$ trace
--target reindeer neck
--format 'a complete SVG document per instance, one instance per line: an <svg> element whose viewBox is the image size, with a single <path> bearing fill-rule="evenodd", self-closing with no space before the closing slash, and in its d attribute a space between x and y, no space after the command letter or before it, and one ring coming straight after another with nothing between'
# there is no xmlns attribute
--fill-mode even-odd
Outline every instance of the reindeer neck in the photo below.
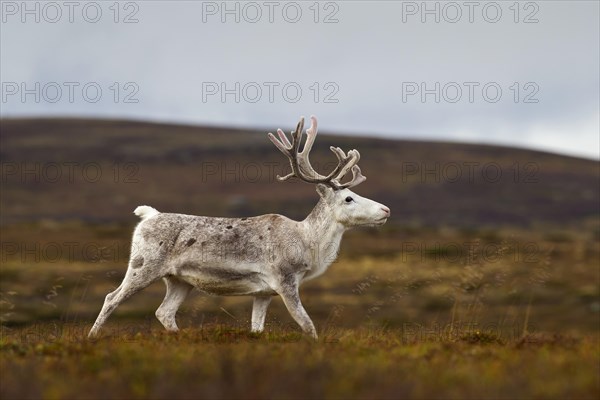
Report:
<svg viewBox="0 0 600 400"><path fill-rule="evenodd" d="M345 230L344 226L335 220L331 210L324 200L320 199L316 206L302 223L304 227L305 237L306 242L310 244L312 254L316 264L314 270L310 273L311 277L317 276L324 272L327 268L335 259L337 255L342 237Z"/></svg>
<svg viewBox="0 0 600 400"><path fill-rule="evenodd" d="M310 229L310 238L320 241L322 239L331 239L335 236L341 235L345 230L344 226L336 221L335 220L332 211L322 198L320 200L303 222L305 226Z"/></svg>

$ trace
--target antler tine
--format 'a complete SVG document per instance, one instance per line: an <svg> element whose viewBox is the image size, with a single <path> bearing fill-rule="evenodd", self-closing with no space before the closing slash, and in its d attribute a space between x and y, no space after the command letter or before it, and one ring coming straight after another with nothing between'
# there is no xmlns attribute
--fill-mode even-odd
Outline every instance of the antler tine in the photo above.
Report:
<svg viewBox="0 0 600 400"><path fill-rule="evenodd" d="M360 158L360 154L355 150L349 151L347 156L339 147L335 148L331 146L331 150L335 153L339 160L342 164L333 179L339 181L350 171L353 166L357 164Z"/></svg>
<svg viewBox="0 0 600 400"><path fill-rule="evenodd" d="M289 159L292 172L283 177L277 175L277 180L284 181L292 177L297 177L302 180L309 183L322 183L327 184L336 189L341 189L355 186L367 179L360 173L360 168L356 165L360 158L359 152L355 150L350 150L347 155L338 147L330 147L331 151L335 154L338 160L338 164L334 170L326 176L317 173L312 166L309 159L309 155L317 135L317 119L311 115L311 126L306 130L307 138L302 151L298 151L302 139L302 135L304 124L304 117L301 118L297 125L296 130L291 133L292 142L290 143L283 131L278 129L279 140L271 133L267 134L269 138L282 153ZM353 174L352 180L342 185L339 181L351 170Z"/></svg>
<svg viewBox="0 0 600 400"><path fill-rule="evenodd" d="M279 150L285 155L289 158L290 157L297 153L297 149L299 146L301 131L303 127L304 123L304 117L302 117L298 123L296 130L291 133L292 143L290 143L285 133L280 129L276 130L279 138L278 140L271 132L268 133L268 137Z"/></svg>
<svg viewBox="0 0 600 400"><path fill-rule="evenodd" d="M304 117L301 117L300 121L298 122L296 130L291 133L292 142L289 141L286 134L280 129L276 130L279 137L278 140L272 133L268 132L268 137L277 148L289 159L292 169L291 173L283 177L278 174L276 178L280 181L284 181L295 176L299 176L298 171L297 154L301 138L301 134L304 124Z"/></svg>
<svg viewBox="0 0 600 400"><path fill-rule="evenodd" d="M318 130L317 120L315 116L310 116L311 124L310 126L306 131L307 138L302 153L309 153L316 138Z"/></svg>
<svg viewBox="0 0 600 400"><path fill-rule="evenodd" d="M298 164L303 175L308 176L315 179L319 179L324 184L328 179L324 176L315 171L311 164L309 159L309 155L317 135L317 121L316 117L312 116L310 117L311 123L310 127L306 131L307 138L302 151L298 155Z"/></svg>
<svg viewBox="0 0 600 400"><path fill-rule="evenodd" d="M292 147L292 146L284 132L280 129L279 130L278 128L277 133L282 143L289 149L293 148Z"/></svg>
<svg viewBox="0 0 600 400"><path fill-rule="evenodd" d="M356 186L363 182L367 179L366 177L362 175L360 168L358 165L354 165L351 170L352 170L353 177L352 178L349 182L342 184L336 181L337 185L337 189L351 188Z"/></svg>
<svg viewBox="0 0 600 400"><path fill-rule="evenodd" d="M299 147L301 142L302 133L304 125L304 117L301 117L301 118L297 125L296 130L291 133L292 139L292 155L297 156Z"/></svg>
<svg viewBox="0 0 600 400"><path fill-rule="evenodd" d="M288 150L284 144L282 143L283 139L283 137L281 141L276 138L270 131L268 134L268 136L271 141L281 152L287 156L288 154Z"/></svg>

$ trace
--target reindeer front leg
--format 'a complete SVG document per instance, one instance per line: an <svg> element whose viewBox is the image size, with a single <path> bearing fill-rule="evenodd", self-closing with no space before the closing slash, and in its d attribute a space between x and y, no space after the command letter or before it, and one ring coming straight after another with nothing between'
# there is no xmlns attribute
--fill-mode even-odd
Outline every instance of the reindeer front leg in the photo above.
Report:
<svg viewBox="0 0 600 400"><path fill-rule="evenodd" d="M259 333L263 331L267 310L272 298L271 296L254 296L251 325L251 332Z"/></svg>
<svg viewBox="0 0 600 400"><path fill-rule="evenodd" d="M297 285L285 285L277 292L282 298L287 309L296 322L298 323L304 332L316 340L318 337L313 323L303 306L300 299Z"/></svg>

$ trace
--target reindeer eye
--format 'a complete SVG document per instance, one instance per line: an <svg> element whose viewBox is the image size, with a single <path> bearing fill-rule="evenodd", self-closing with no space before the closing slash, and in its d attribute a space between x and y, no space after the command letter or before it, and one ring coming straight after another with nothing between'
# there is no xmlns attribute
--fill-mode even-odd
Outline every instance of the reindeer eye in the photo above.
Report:
<svg viewBox="0 0 600 400"><path fill-rule="evenodd" d="M345 198L345 202L348 203L352 202L353 200L353 198L349 196Z"/></svg>

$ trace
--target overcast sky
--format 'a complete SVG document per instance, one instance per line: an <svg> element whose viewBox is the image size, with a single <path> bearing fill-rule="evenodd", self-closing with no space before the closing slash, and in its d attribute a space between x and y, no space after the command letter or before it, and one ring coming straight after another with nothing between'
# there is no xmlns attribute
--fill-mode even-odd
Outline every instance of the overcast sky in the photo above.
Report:
<svg viewBox="0 0 600 400"><path fill-rule="evenodd" d="M481 142L546 150L599 159L599 1L591 1L479 2L310 1L206 2L181 1L89 2L40 2L2 1L1 49L2 117L33 116L75 116L119 118L272 129L292 129L300 115L317 115L322 131L402 138Z"/></svg>

